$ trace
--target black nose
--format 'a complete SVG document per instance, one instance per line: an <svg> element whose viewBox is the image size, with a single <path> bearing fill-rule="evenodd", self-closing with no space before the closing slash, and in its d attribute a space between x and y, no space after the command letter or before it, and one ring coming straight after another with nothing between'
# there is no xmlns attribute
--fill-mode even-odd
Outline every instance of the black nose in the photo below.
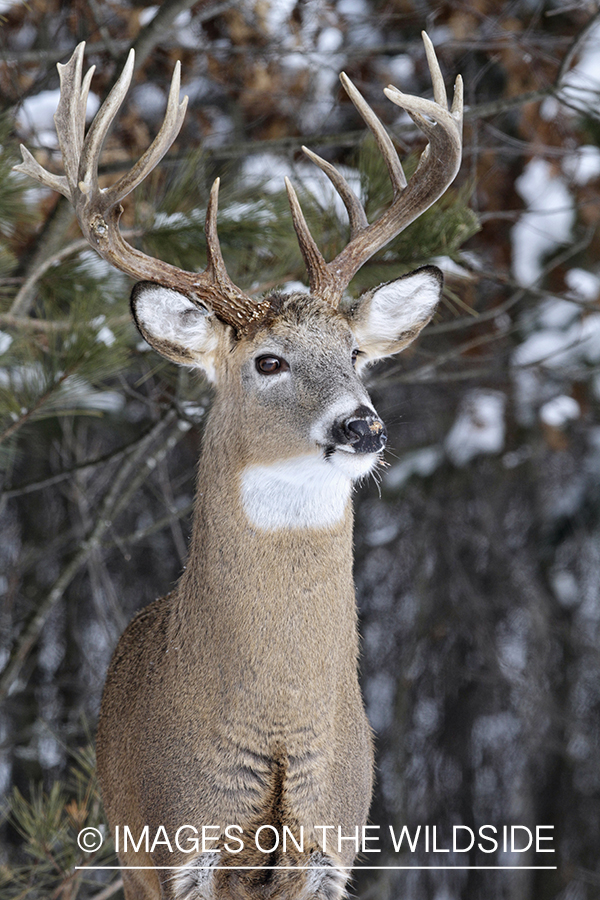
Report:
<svg viewBox="0 0 600 900"><path fill-rule="evenodd" d="M348 419L344 424L344 428L350 442L356 452L363 453L368 453L377 452L385 448L387 440L387 433L383 423L377 416L369 415L364 417Z"/></svg>
<svg viewBox="0 0 600 900"><path fill-rule="evenodd" d="M383 450L387 441L387 433L383 423L373 411L365 406L357 408L353 414L334 428L334 436L337 444L350 444L356 453L371 453Z"/></svg>

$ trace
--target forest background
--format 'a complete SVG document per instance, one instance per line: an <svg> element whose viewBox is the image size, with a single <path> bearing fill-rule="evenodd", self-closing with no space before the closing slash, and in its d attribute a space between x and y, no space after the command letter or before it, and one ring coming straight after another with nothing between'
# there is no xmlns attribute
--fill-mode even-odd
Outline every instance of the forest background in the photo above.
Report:
<svg viewBox="0 0 600 900"><path fill-rule="evenodd" d="M553 825L555 854L425 853L381 853L376 865L411 865L409 871L356 869L353 889L362 899L583 900L600 896L600 140L600 21L597 2L370 0L168 0L157 7L133 0L0 2L0 592L0 887L5 898L106 898L120 895L119 873L77 870L76 865L114 863L109 841L98 856L82 855L74 838L81 827L104 822L93 776L93 739L105 670L119 635L136 610L170 589L185 563L197 457L210 393L204 381L160 360L137 336L128 312L129 282L86 249L66 201L12 172L21 139L45 166L61 171L52 120L58 97L56 67L85 39L87 65L96 64L91 107L105 97L132 46L137 50L134 83L101 157L106 184L132 165L160 127L171 73L178 58L190 104L180 137L158 170L127 202L123 226L145 251L191 270L205 265L203 222L209 184L221 175L219 235L232 280L257 295L275 285L295 286L306 278L283 191L283 175L290 174L301 193L316 240L329 259L348 238L345 217L322 176L300 154L303 143L340 165L364 198L371 219L390 201L387 172L337 78L345 69L389 128L410 171L424 145L421 133L381 93L387 83L426 97L431 89L420 33L425 27L435 44L448 87L460 71L466 83L465 154L459 178L443 200L365 266L351 288L355 293L433 260L447 273L441 311L410 350L370 374L369 390L391 433L385 474L356 492L356 577L362 636L361 673L367 708L377 739L377 783L370 821L383 829L435 825L444 848L454 825ZM458 866L519 865L516 870L462 869Z"/></svg>

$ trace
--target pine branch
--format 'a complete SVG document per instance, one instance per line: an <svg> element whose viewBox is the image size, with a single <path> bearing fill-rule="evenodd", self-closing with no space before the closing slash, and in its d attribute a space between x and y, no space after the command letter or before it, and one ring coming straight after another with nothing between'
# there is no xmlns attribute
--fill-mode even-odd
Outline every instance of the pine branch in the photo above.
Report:
<svg viewBox="0 0 600 900"><path fill-rule="evenodd" d="M38 318L15 316L10 313L0 314L0 328L5 328L35 332L52 333L71 330L73 326L72 320L61 320L57 321L47 320L43 320Z"/></svg>
<svg viewBox="0 0 600 900"><path fill-rule="evenodd" d="M47 390L42 393L33 404L20 415L10 426L0 433L0 445L11 437L32 418L61 387L73 373L73 369L67 369L60 377L49 386Z"/></svg>
<svg viewBox="0 0 600 900"><path fill-rule="evenodd" d="M77 253L90 250L90 244L83 238L77 239L59 249L54 249L56 242L54 236L51 239L47 238L38 248L35 258L30 264L30 271L14 299L9 313L0 317L0 322L5 321L7 325L19 320L23 322L36 321L28 319L27 314L33 299L33 288L43 275L57 264ZM139 229L123 229L121 233L126 240L141 236L145 233ZM70 211L70 206L66 205L66 210Z"/></svg>
<svg viewBox="0 0 600 900"><path fill-rule="evenodd" d="M398 374L391 370L388 376L383 377L381 381L397 383L429 383L434 380L441 381L446 380L446 373L439 373L439 367L446 363L460 358L472 350L497 341L498 333L492 332L472 338L451 349L444 353L436 353L434 359L408 372ZM511 329L503 332L503 336L509 333Z"/></svg>
<svg viewBox="0 0 600 900"><path fill-rule="evenodd" d="M46 224L37 241L37 246L28 266L34 273L50 258L58 252L66 231L70 226L74 218L73 210L67 200L61 197L58 202L53 214ZM37 280L37 276L33 281L28 277L16 297L10 309L10 313L15 316L25 316L29 311L34 299L33 286Z"/></svg>
<svg viewBox="0 0 600 900"><path fill-rule="evenodd" d="M30 306L33 300L33 287L45 273L57 263L80 251L87 250L89 246L88 242L82 238L69 244L57 251L52 251L53 239L39 245L36 255L30 266L30 271L14 299L9 314L14 320L25 319ZM66 210L70 211L70 207L66 206ZM71 215L67 224L70 224Z"/></svg>

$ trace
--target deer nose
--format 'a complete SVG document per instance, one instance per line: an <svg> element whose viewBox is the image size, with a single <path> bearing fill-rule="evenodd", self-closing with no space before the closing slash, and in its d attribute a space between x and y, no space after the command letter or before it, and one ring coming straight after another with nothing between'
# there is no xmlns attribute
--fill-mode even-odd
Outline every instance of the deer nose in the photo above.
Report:
<svg viewBox="0 0 600 900"><path fill-rule="evenodd" d="M348 440L356 452L361 453L366 453L379 452L385 448L387 440L387 433L383 423L378 417L369 415L364 417L348 419L344 424L344 429Z"/></svg>
<svg viewBox="0 0 600 900"><path fill-rule="evenodd" d="M383 450L387 441L387 433L384 425L374 411L364 407L359 407L353 414L344 421L338 433L341 438L340 443L350 444L356 453L371 453Z"/></svg>

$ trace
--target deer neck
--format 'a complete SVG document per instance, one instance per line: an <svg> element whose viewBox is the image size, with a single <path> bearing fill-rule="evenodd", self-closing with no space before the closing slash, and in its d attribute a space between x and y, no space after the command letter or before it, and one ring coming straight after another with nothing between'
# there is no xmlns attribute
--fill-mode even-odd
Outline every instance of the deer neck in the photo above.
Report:
<svg viewBox="0 0 600 900"><path fill-rule="evenodd" d="M335 523L319 527L258 527L249 516L243 500L244 480L249 465L230 450L230 443L207 432L200 462L194 525L188 565L175 595L169 644L180 649L180 657L204 691L225 692L228 713L222 727L225 741L243 736L246 745L260 751L275 733L280 735L290 753L302 755L302 722L310 721L319 733L329 732L334 705L331 700L332 685L349 685L357 693L356 672L358 645L352 566L352 510L350 494L346 490L342 513ZM263 472L256 475L266 489L266 476Z"/></svg>
<svg viewBox="0 0 600 900"><path fill-rule="evenodd" d="M181 581L179 594L187 600L191 593L202 606L204 597L217 596L226 604L288 604L301 594L305 603L323 602L325 593L335 604L354 602L352 575L352 509L350 480L317 457L306 453L264 463L251 463L239 440L228 439L211 415L205 434L198 472L197 495L188 567Z"/></svg>

